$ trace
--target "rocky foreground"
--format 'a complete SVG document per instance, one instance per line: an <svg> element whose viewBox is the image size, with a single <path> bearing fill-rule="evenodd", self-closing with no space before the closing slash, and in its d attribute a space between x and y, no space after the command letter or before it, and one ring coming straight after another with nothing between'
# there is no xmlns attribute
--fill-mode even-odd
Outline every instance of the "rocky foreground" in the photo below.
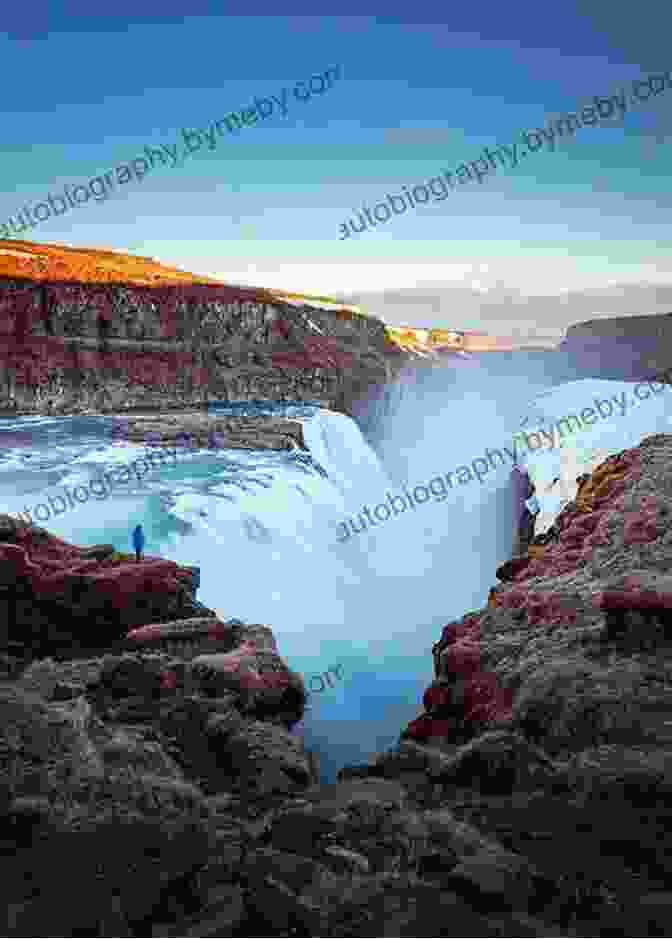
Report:
<svg viewBox="0 0 672 939"><path fill-rule="evenodd" d="M195 604L190 570L164 561L131 562L102 545L85 552L6 519L0 537L0 564L7 677L0 688L0 852L4 901L2 934L45 936L502 936L669 935L672 918L672 860L667 846L672 812L672 708L670 655L672 594L672 436L657 435L602 465L557 521L555 540L531 546L529 557L504 566L488 607L447 626L434 648L436 681L424 696L425 712L405 729L397 746L366 766L345 767L336 784L318 784L315 764L291 729L306 704L302 681L279 656L270 628L217 617Z"/></svg>

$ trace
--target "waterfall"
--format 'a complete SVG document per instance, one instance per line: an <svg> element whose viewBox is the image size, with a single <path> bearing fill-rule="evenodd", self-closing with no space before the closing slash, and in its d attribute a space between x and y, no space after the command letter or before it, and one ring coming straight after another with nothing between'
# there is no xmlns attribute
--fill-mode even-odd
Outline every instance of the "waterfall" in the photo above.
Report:
<svg viewBox="0 0 672 939"><path fill-rule="evenodd" d="M421 369L389 392L395 406L377 411L374 440L366 439L358 423L344 415L317 408L290 415L302 421L307 451L183 451L176 460L44 523L50 531L77 544L112 543L117 550L128 551L131 528L142 523L149 553L201 568L200 601L224 617L271 625L283 658L304 676L312 697L305 724L306 744L319 750L326 779L346 762L359 762L396 742L400 729L419 712L422 692L433 678L431 648L445 623L485 604L497 565L511 556L512 506L509 485L514 434L545 415L547 421L591 405L591 398L620 394L623 383L572 382L553 388L542 358L483 358L465 367ZM143 447L111 442L109 418L7 419L7 448L0 451L0 509L14 513L43 502L63 486L84 485L103 469L139 456ZM627 418L614 417L581 444L617 450L629 444L636 430L665 429L668 390L636 410L642 421L626 435ZM538 464L539 479L557 476L553 454L527 454L524 461ZM16 434L31 435L30 449L23 448ZM320 676L339 674L328 684Z"/></svg>

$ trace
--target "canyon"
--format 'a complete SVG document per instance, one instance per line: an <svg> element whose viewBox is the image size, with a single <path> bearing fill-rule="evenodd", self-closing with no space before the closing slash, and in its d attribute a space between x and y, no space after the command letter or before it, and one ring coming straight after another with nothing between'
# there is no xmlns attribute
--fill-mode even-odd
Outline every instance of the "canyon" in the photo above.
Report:
<svg viewBox="0 0 672 939"><path fill-rule="evenodd" d="M321 782L319 757L293 729L305 716L307 692L301 675L278 652L279 603L271 619L238 619L246 611L233 595L246 558L224 585L227 616L195 600L202 569L152 555L138 562L111 544L80 545L0 514L0 863L6 900L0 919L7 935L40 935L56 929L72 935L322 935L326 936L433 935L443 929L467 935L669 935L670 864L661 835L670 824L670 544L672 435L654 433L595 466L578 497L555 518L556 542L534 539L526 556L492 568L488 604L458 616L450 608L461 574L453 556L431 650L433 674L417 718L401 720L398 740L360 762L342 761L335 782ZM240 447L261 449L254 417L222 420L201 411L211 400L313 401L356 417L366 402L381 403L395 380L418 401L451 375L431 368L470 359L437 351L452 337L428 330L398 344L384 323L324 298L226 285L162 267L153 259L18 243L14 254L0 253L0 387L5 413L134 412L123 420L125 439L177 444L177 425L200 446L237 436ZM488 359L490 373L508 383L534 366L550 380L551 363L576 355L585 371L607 363L620 374L664 365L667 318L633 317L626 323L580 324L569 331L562 351ZM319 438L287 418L263 426L269 448L317 447ZM408 408L409 435L393 441L402 452L417 445L417 411ZM422 590L413 595L413 641L420 644ZM482 566L494 555L483 539L472 552ZM478 375L458 388L489 396ZM305 593L298 614L315 629ZM348 669L347 695L357 696L356 674Z"/></svg>
<svg viewBox="0 0 672 939"><path fill-rule="evenodd" d="M361 424L363 412L391 406L384 393L413 371L454 366L480 356L517 355L515 339L458 329L394 327L352 305L326 297L229 284L162 264L157 259L108 250L4 240L0 252L0 415L180 411L204 409L213 402L305 401L348 414ZM668 364L666 345L672 314L591 320L571 326L560 346L538 353L550 362L570 357L582 371L637 379Z"/></svg>
<svg viewBox="0 0 672 939"><path fill-rule="evenodd" d="M307 706L305 683L279 653L272 625L221 616L194 600L200 571L157 557L136 561L103 543L83 548L0 514L3 631L0 640L0 856L5 898L0 920L6 935L228 936L431 936L447 928L460 935L504 936L669 935L670 859L662 836L670 824L669 610L672 604L669 474L672 435L655 434L597 466L579 501L558 516L559 543L533 546L517 571L496 571L499 583L486 606L445 624L432 649L435 679L422 697L425 713L408 724L394 745L363 763L343 765L334 784L319 782L319 762L292 730Z"/></svg>

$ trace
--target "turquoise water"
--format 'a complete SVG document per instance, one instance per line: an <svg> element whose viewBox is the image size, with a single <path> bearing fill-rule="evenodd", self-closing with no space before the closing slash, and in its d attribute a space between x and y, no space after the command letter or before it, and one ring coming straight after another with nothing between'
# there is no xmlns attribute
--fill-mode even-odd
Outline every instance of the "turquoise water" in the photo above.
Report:
<svg viewBox="0 0 672 939"><path fill-rule="evenodd" d="M48 499L83 486L89 493L88 500L37 524L76 544L113 543L118 550L131 551L130 532L140 522L146 532L146 552L202 568L198 599L227 618L270 624L288 664L309 678L339 665L341 680L311 696L305 724L305 741L320 751L324 778L332 778L340 764L358 762L396 742L401 727L418 713L423 690L432 679L431 647L446 622L484 605L497 563L507 558L511 532L508 466L501 465L482 480L454 486L443 499L435 498L341 541L342 522L382 503L403 484L412 489L509 441L524 417L538 419L541 405L548 415L588 406L591 396L603 391L580 381L540 392L538 382L492 380L484 373L434 396L429 404L421 389L405 396L403 404L386 426L379 459L350 418L317 408L301 412L281 404L275 410L301 419L309 452L175 449L171 456L107 490L103 498L92 495L104 473L145 459L145 447L112 439L119 420L111 417L17 418L0 422L0 510L16 513L48 505ZM642 433L668 428L671 391L593 430L611 452L638 441ZM610 393L633 388L621 382L609 382Z"/></svg>

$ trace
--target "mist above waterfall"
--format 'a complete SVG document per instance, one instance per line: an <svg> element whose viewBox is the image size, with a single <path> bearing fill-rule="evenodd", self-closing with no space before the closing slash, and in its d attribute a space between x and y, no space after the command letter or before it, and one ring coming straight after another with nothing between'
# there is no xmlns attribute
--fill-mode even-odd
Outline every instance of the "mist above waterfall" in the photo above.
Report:
<svg viewBox="0 0 672 939"><path fill-rule="evenodd" d="M50 531L77 544L110 543L128 552L131 528L142 523L147 537L147 552L201 568L199 599L222 615L270 625L288 665L309 679L339 665L340 682L311 697L306 722L306 743L320 752L324 778L332 778L343 763L359 762L396 742L401 728L418 713L423 689L433 680L431 649L445 623L485 604L497 565L510 556L513 519L509 480L511 461L505 454L536 398L550 408L559 393L564 406L591 404L583 380L573 389L566 383L581 377L567 357L521 353L478 356L443 368L420 368L406 373L369 405L363 401L357 422L344 415L315 408L301 419L308 451L185 450L177 461L113 491L105 501L81 505L45 524ZM137 458L142 446L111 442L111 418L17 418L6 420L6 448L0 452L0 508L13 513L43 501L60 486L84 484L105 468ZM430 499L344 540L337 537L341 522L383 502L403 485L410 491L452 471L452 482L444 499ZM460 482L453 472L489 452L493 454L489 472ZM622 433L614 424L608 446L617 448Z"/></svg>

